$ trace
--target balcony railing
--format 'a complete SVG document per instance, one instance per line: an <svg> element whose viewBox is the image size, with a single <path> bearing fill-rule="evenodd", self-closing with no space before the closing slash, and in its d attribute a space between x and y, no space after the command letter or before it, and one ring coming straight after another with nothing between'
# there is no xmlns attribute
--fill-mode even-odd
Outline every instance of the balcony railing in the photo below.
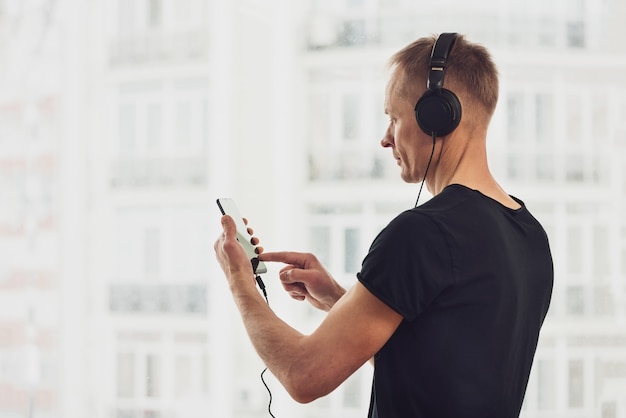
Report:
<svg viewBox="0 0 626 418"><path fill-rule="evenodd" d="M109 308L112 313L151 313L174 314L178 313L200 315L207 314L207 286L202 284L178 285L170 284L112 284L109 288Z"/></svg>
<svg viewBox="0 0 626 418"><path fill-rule="evenodd" d="M136 65L145 63L162 62L178 62L188 60L202 60L208 57L208 47L209 41L207 32L203 30L193 30L184 32L170 33L155 32L115 38L110 43L110 62L112 66Z"/></svg>
<svg viewBox="0 0 626 418"><path fill-rule="evenodd" d="M161 187L181 185L186 186L199 186L207 184L207 172L206 161L204 157L187 157L171 158L161 157L159 158L126 158L113 161L111 165L111 186L116 188L120 187L136 187L157 186Z"/></svg>
<svg viewBox="0 0 626 418"><path fill-rule="evenodd" d="M383 149L375 151L363 150L359 151L353 150L344 150L335 152L318 150L314 151L309 154L309 181L344 180L385 179L391 179L398 178L399 170L396 166L390 153L386 154Z"/></svg>
<svg viewBox="0 0 626 418"><path fill-rule="evenodd" d="M355 47L402 44L414 40L415 28L419 28L422 33L437 33L442 27L457 28L461 33L471 33L473 39L493 45L508 45L512 46L580 49L589 47L587 40L590 28L584 23L582 16L578 19L565 20L561 16L529 14L495 14L491 12L485 12L468 19L465 11L438 14L434 20L433 15L411 9L407 10L383 11L374 14L362 15L355 17L334 16L330 13L319 12L310 19L307 40L308 50L330 49L344 47Z"/></svg>

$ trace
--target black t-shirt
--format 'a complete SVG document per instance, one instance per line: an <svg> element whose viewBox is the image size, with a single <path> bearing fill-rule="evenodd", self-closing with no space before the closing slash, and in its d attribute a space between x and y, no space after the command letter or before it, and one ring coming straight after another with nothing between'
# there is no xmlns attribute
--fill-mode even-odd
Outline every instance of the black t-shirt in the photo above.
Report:
<svg viewBox="0 0 626 418"><path fill-rule="evenodd" d="M420 207L400 213L375 239L358 275L360 281L370 292L404 317L400 326L375 357L374 379L369 417L374 418L504 418L518 417L526 388L540 330L550 302L553 280L553 265L547 237L542 227L519 200L522 207L516 210L510 209L476 191L460 185L451 185Z"/></svg>

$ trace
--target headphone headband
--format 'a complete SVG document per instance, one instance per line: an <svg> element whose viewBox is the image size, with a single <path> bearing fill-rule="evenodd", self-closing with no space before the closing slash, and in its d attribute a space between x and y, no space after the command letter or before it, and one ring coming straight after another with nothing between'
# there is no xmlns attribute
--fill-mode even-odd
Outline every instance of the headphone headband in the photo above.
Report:
<svg viewBox="0 0 626 418"><path fill-rule="evenodd" d="M427 88L431 91L437 91L443 89L443 82L448 56L458 33L442 33L435 42L432 49L429 70L429 74L427 84Z"/></svg>

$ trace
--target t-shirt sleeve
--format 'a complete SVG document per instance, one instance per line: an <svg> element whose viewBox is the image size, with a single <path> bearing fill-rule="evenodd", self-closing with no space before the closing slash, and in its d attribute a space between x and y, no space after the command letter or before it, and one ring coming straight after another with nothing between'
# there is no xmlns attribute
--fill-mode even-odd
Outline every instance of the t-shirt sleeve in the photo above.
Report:
<svg viewBox="0 0 626 418"><path fill-rule="evenodd" d="M367 255L363 261L361 270L357 275L360 282L373 294L407 320L413 320L427 307L438 294L454 283L453 268L449 245L438 226L428 217L414 211L406 211L394 219L374 240Z"/></svg>

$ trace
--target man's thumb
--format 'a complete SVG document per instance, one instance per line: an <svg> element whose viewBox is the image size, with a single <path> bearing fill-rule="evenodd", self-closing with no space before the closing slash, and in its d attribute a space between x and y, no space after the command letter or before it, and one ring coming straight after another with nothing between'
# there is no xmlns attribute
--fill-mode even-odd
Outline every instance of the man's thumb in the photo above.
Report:
<svg viewBox="0 0 626 418"><path fill-rule="evenodd" d="M235 222L231 216L229 215L224 215L221 220L222 226L226 237L235 237L236 235L236 226Z"/></svg>

